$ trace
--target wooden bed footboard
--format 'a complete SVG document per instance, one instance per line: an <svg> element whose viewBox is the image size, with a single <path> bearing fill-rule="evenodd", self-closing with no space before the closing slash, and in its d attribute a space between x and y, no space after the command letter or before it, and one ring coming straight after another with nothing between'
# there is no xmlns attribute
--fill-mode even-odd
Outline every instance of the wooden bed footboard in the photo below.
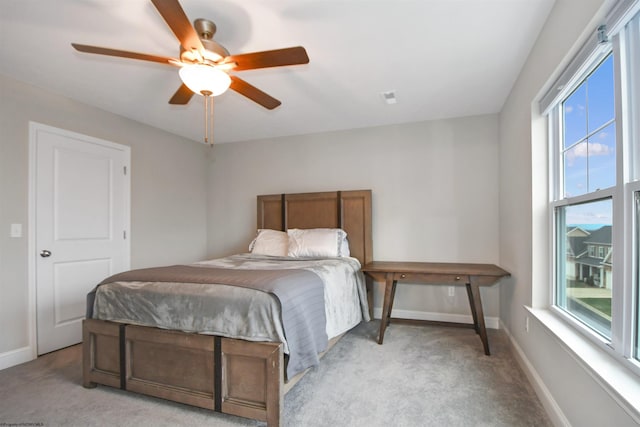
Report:
<svg viewBox="0 0 640 427"><path fill-rule="evenodd" d="M83 321L83 385L88 388L101 384L234 415L265 421L270 426L279 426L283 408L284 380L284 357L281 343L263 342L252 342L215 336L192 334L90 319Z"/></svg>

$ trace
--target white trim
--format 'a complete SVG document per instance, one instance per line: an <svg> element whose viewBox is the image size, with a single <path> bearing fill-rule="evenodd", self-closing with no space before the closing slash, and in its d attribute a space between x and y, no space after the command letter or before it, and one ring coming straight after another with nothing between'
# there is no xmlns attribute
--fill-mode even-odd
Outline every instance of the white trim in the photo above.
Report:
<svg viewBox="0 0 640 427"><path fill-rule="evenodd" d="M4 369L23 363L27 362L34 359L32 348L31 346L21 348L2 353L0 353L0 370Z"/></svg>
<svg viewBox="0 0 640 427"><path fill-rule="evenodd" d="M27 275L28 281L27 286L28 308L28 326L29 344L28 348L30 355L30 360L37 358L37 304L36 281L36 262L37 258L36 235L36 178L37 164L36 159L37 135L40 130L71 138L78 138L94 144L122 151L124 155L127 172L124 178L125 183L124 198L126 203L124 217L125 229L127 237L125 243L124 270L130 269L131 250L131 147L125 145L46 125L30 120L29 125L28 181L28 209L27 246L28 252L27 256L28 270Z"/></svg>
<svg viewBox="0 0 640 427"><path fill-rule="evenodd" d="M616 355L605 351L557 316L553 314L550 310L525 307L528 312L537 319L549 335L556 340L587 374L595 380L601 387L636 423L640 424L640 378L629 369L625 368Z"/></svg>
<svg viewBox="0 0 640 427"><path fill-rule="evenodd" d="M422 311L402 310L392 309L392 317L415 320L423 320L445 322L464 323L473 324L473 320L471 315L444 313L426 312ZM485 316L485 327L491 329L499 329L500 325L499 318L495 317L489 317ZM382 307L374 307L374 318L379 319L382 317Z"/></svg>
<svg viewBox="0 0 640 427"><path fill-rule="evenodd" d="M550 418L554 426L559 426L570 427L571 425L569 421L540 376L534 367L528 359L525 353L514 338L508 328L500 320L501 329L503 329L508 337L515 357L534 389L537 395Z"/></svg>
<svg viewBox="0 0 640 427"><path fill-rule="evenodd" d="M553 83L542 97L539 103L539 110L545 115L563 98L568 94L577 81L582 80L588 72L588 64L598 63L606 55L609 48L607 43L600 43L598 36L598 30L596 27L588 39L573 57L557 79ZM640 9L640 0L619 0L615 4L608 12L604 22L606 34L609 38L615 36Z"/></svg>
<svg viewBox="0 0 640 427"><path fill-rule="evenodd" d="M618 33L636 13L640 12L640 0L618 0L615 5L607 14L605 22L607 27L607 34L610 36Z"/></svg>
<svg viewBox="0 0 640 427"><path fill-rule="evenodd" d="M37 359L37 304L36 281L36 257L35 253L36 249L35 231L36 217L36 176L36 155L37 131L41 125L35 122L29 122L29 139L28 162L28 194L27 259L28 268L27 273L27 289L28 303L27 312L29 346L31 350L31 360Z"/></svg>
<svg viewBox="0 0 640 427"><path fill-rule="evenodd" d="M539 108L543 115L547 115L550 111L553 108L575 88L576 83L584 79L590 71L593 64L597 64L602 59L610 52L610 48L608 44L599 44L597 32L595 29L593 33L581 48L558 78L543 96L539 104Z"/></svg>

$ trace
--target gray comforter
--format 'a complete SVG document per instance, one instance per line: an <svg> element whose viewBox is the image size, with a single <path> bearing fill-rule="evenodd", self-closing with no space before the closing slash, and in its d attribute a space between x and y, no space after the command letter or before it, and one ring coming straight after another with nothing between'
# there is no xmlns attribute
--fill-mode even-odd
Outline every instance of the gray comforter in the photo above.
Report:
<svg viewBox="0 0 640 427"><path fill-rule="evenodd" d="M318 363L318 354L326 349L327 343L324 292L324 284L318 275L311 271L302 269L245 269L219 268L209 265L195 264L135 270L114 275L103 281L87 296L87 317L135 324L202 333L213 333L236 338L270 341L276 336L286 336L285 349L289 355L287 370L288 379L305 369ZM274 316L282 321L273 321ZM221 323L227 324L221 329Z"/></svg>

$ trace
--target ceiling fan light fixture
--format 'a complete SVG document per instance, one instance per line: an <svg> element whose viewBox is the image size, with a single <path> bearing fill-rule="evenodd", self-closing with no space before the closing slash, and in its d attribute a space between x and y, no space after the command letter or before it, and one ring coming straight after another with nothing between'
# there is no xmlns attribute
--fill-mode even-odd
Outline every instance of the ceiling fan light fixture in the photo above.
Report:
<svg viewBox="0 0 640 427"><path fill-rule="evenodd" d="M213 66L204 64L190 64L182 67L179 71L179 75L184 84L193 92L202 95L207 95L216 96L225 92L229 87L231 83L231 78L227 73L218 69Z"/></svg>

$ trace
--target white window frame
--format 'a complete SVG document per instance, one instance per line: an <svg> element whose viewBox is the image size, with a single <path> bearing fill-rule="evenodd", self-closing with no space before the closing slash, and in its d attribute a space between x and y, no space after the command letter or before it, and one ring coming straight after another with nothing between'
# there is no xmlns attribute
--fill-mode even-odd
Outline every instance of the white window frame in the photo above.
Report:
<svg viewBox="0 0 640 427"><path fill-rule="evenodd" d="M617 4L607 17L607 25L601 27L585 45L541 101L541 110L548 113L550 190L549 215L551 251L549 259L553 284L550 288L550 310L636 373L640 375L640 351L636 353L636 339L640 340L638 328L638 318L640 311L638 297L640 282L638 223L640 218L636 218L635 193L640 193L640 123L636 122L640 114L640 16L636 16L628 28L624 28L627 23L640 9L639 0L623 0ZM612 315L610 340L605 338L561 308L556 306L558 259L556 239L558 235L555 210L558 208L611 197L613 210L612 247L618 252L613 256ZM565 197L562 179L562 103L612 51L614 56L616 152L616 186L573 197ZM628 36L630 32L639 36L634 39ZM610 43L603 43L607 37Z"/></svg>

